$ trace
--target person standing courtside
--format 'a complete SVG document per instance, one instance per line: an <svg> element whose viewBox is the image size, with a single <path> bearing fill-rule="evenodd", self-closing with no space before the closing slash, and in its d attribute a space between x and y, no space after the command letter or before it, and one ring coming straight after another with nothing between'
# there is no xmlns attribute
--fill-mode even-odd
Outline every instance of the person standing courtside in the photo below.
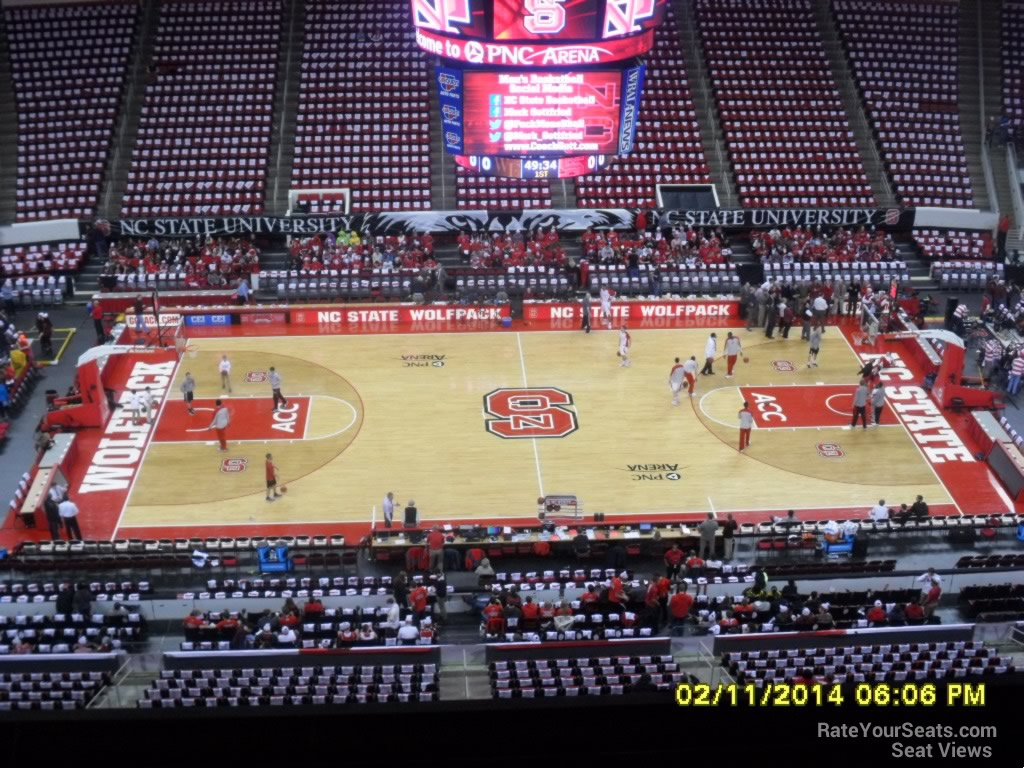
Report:
<svg viewBox="0 0 1024 768"><path fill-rule="evenodd" d="M738 525L730 512L722 525L723 531L723 537L724 559L729 562L732 559L735 547L735 533L738 529Z"/></svg>
<svg viewBox="0 0 1024 768"><path fill-rule="evenodd" d="M232 391L230 376L232 366L227 354L223 355L219 364L219 369L222 388L222 391L226 390L229 395Z"/></svg>
<svg viewBox="0 0 1024 768"><path fill-rule="evenodd" d="M190 415L195 415L194 405L193 407L195 385L195 381L190 372L186 372L185 377L180 388L183 394L185 404Z"/></svg>
<svg viewBox="0 0 1024 768"><path fill-rule="evenodd" d="M268 379L272 389L273 401L273 411L277 411L279 406L287 406L287 401L281 393L282 381L281 377L276 371L274 367L270 367Z"/></svg>
<svg viewBox="0 0 1024 768"><path fill-rule="evenodd" d="M872 426L876 427L879 426L885 402L886 392L884 383L878 382L875 388L871 394L871 403L873 410L873 421Z"/></svg>
<svg viewBox="0 0 1024 768"><path fill-rule="evenodd" d="M71 499L66 497L58 506L59 515L68 535L68 539L81 541L83 537L79 526L78 519L79 509L75 503L70 500Z"/></svg>
<svg viewBox="0 0 1024 768"><path fill-rule="evenodd" d="M714 375L713 364L717 351L717 338L716 333L712 332L707 340L704 353L705 361L704 365L701 371L701 375Z"/></svg>
<svg viewBox="0 0 1024 768"><path fill-rule="evenodd" d="M230 424L231 417L228 408L224 406L222 400L218 399L215 403L215 411L213 419L209 428L215 430L219 443L218 451L225 452L228 450L226 440L226 430Z"/></svg>
<svg viewBox="0 0 1024 768"><path fill-rule="evenodd" d="M858 418L862 419L863 429L867 429L867 416L866 409L870 395L866 379L862 379L855 392L853 398L853 414L850 426L851 429L856 426Z"/></svg>
<svg viewBox="0 0 1024 768"><path fill-rule="evenodd" d="M584 292L583 298L581 304L582 319L581 322L581 330L584 330L588 334L591 332L591 301L589 292Z"/></svg>
<svg viewBox="0 0 1024 768"><path fill-rule="evenodd" d="M715 538L718 528L718 524L714 518L713 513L708 513L706 518L702 523L697 526L700 537L700 557L705 560L713 558L715 553Z"/></svg>
<svg viewBox="0 0 1024 768"><path fill-rule="evenodd" d="M382 509L385 528L391 529L392 525L394 512L394 492L388 491L382 505Z"/></svg>

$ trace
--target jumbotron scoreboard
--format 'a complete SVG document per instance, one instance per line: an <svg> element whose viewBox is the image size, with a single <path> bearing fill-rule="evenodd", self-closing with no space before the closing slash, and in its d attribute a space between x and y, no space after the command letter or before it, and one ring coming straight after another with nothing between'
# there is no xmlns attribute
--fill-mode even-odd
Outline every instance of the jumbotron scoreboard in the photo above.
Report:
<svg viewBox="0 0 1024 768"><path fill-rule="evenodd" d="M668 0L412 0L412 13L418 45L443 60L435 69L445 147L458 164L479 174L530 179L575 177L593 172L633 150L646 70L639 58L653 47L655 27L664 19Z"/></svg>

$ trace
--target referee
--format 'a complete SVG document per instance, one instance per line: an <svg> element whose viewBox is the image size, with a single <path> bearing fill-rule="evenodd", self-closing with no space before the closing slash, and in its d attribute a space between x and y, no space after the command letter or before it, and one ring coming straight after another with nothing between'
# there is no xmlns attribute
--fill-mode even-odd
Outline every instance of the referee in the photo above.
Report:
<svg viewBox="0 0 1024 768"><path fill-rule="evenodd" d="M269 367L269 381L272 389L273 401L274 405L273 410L275 413L280 405L285 407L288 403L281 393L282 379L276 371L274 367Z"/></svg>
<svg viewBox="0 0 1024 768"><path fill-rule="evenodd" d="M588 290L583 294L582 305L582 319L581 330L583 330L589 334L591 330L591 298Z"/></svg>

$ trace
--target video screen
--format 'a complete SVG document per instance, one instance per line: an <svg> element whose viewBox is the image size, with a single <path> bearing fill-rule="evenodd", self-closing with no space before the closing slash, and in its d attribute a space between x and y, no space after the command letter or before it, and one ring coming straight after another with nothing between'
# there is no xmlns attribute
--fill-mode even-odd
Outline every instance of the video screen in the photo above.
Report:
<svg viewBox="0 0 1024 768"><path fill-rule="evenodd" d="M621 116L622 73L613 71L554 73L505 73L464 71L464 136L463 155L513 155L616 154Z"/></svg>

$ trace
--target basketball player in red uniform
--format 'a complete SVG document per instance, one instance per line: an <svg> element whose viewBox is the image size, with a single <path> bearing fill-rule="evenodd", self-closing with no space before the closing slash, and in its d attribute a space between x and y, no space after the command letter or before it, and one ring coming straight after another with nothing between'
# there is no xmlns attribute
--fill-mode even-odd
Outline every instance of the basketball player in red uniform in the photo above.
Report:
<svg viewBox="0 0 1024 768"><path fill-rule="evenodd" d="M281 496L277 490L277 474L278 470L276 466L273 462L271 453L267 453L265 462L266 474L266 482L267 492L266 501L270 502ZM273 491L273 496L270 495Z"/></svg>

